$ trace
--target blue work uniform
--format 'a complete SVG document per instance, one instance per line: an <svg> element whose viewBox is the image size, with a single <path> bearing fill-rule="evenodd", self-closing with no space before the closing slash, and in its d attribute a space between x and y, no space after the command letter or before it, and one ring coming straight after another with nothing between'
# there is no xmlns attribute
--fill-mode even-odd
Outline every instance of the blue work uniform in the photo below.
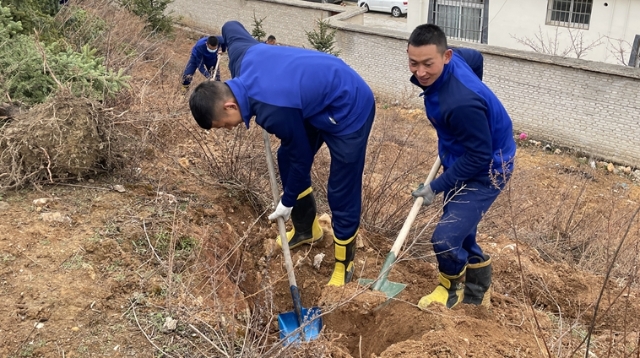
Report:
<svg viewBox="0 0 640 358"><path fill-rule="evenodd" d="M185 86L189 86L197 69L207 78L211 78L213 74L210 73L216 66L218 59L218 49L211 53L207 46L208 37L204 37L198 40L192 49L190 57L183 74L182 83ZM215 36L218 40L218 47L222 52L226 52L226 45L222 36ZM219 81L221 79L219 69L215 75L215 80Z"/></svg>
<svg viewBox="0 0 640 358"><path fill-rule="evenodd" d="M509 178L513 169L516 147L512 130L512 122L505 108L495 95L482 81L482 56L477 50L457 48L453 50L452 60L445 65L442 74L431 86L422 87L413 75L410 82L422 88L427 116L438 134L438 151L443 167L443 173L430 184L432 191L445 194L443 214L431 238L439 265L439 270L448 275L458 275L469 261L474 263L483 261L483 253L476 241L477 226L484 214L492 204Z"/></svg>
<svg viewBox="0 0 640 358"><path fill-rule="evenodd" d="M299 195L311 186L310 171L315 155L323 143L327 144L331 158L330 171L327 188L329 205L333 215L332 220L335 236L343 240L352 237L360 225L362 181L367 141L375 115L375 103L372 91L362 78L338 57L316 51L290 47L266 45L255 40L239 22L231 21L222 26L222 34L228 47L229 63L232 79L226 82L237 100L244 123L248 128L253 115L257 124L281 140L278 152L278 161L284 192L281 201L286 207L293 207Z"/></svg>

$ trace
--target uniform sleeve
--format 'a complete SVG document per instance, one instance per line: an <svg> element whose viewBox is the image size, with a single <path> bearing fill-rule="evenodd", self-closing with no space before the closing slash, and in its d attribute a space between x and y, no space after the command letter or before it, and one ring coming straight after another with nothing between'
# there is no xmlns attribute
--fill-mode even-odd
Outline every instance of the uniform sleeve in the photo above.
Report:
<svg viewBox="0 0 640 358"><path fill-rule="evenodd" d="M479 79L482 80L483 76L483 58L482 54L478 51L473 49L465 48L454 48L453 51L462 57Z"/></svg>
<svg viewBox="0 0 640 358"><path fill-rule="evenodd" d="M191 54L192 59L194 62L198 67L198 71L203 74L206 78L209 78L209 73L204 63L204 55L202 51L200 40L196 43L192 49Z"/></svg>
<svg viewBox="0 0 640 358"><path fill-rule="evenodd" d="M267 104L260 104L260 108L256 109L255 113L259 113L256 117L256 123L262 127L269 133L273 134L281 140L281 145L285 151L289 156L290 165L288 177L282 181L287 183L281 200L283 204L288 207L293 207L296 201L298 195L308 187L306 179L309 175L313 161L314 155L309 144L304 126L302 113L300 109L285 107L280 107Z"/></svg>
<svg viewBox="0 0 640 358"><path fill-rule="evenodd" d="M456 141L463 144L464 152L457 161L440 176L431 183L431 188L437 193L442 192L446 193L455 188L457 183L466 181L480 174L482 170L486 170L491 162L492 158L492 139L488 120L486 114L486 107L480 99L474 99L471 103L463 106L459 106L452 110L445 118L446 124L455 137ZM447 153L440 153L440 155L447 155Z"/></svg>
<svg viewBox="0 0 640 358"><path fill-rule="evenodd" d="M236 21L229 21L222 26L222 33L223 41L228 51L229 63L229 67L232 78L234 78L240 75L240 66L245 53L249 47L259 43L258 41L253 38L243 26L243 25Z"/></svg>
<svg viewBox="0 0 640 358"><path fill-rule="evenodd" d="M216 36L216 37L218 40L218 42L221 52L226 52L227 50L227 46L223 36Z"/></svg>
<svg viewBox="0 0 640 358"><path fill-rule="evenodd" d="M199 64L198 70L207 78L211 77L210 76L210 74L206 66L205 65L204 61L200 61L200 66Z"/></svg>

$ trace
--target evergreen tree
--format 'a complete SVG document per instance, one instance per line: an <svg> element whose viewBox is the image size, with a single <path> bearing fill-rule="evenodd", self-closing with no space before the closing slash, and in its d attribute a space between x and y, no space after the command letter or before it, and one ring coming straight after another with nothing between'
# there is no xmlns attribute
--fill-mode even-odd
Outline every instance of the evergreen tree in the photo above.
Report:
<svg viewBox="0 0 640 358"><path fill-rule="evenodd" d="M255 10L253 16L254 22L254 26L252 31L251 34L257 41L261 42L263 41L262 39L266 36L266 32L262 29L262 24L266 17L264 18L258 19L255 14Z"/></svg>
<svg viewBox="0 0 640 358"><path fill-rule="evenodd" d="M316 22L318 26L318 29L309 32L305 31L309 42L312 46L316 50L337 56L339 55L339 51L334 49L335 41L335 37L337 32L334 28L332 31L328 23L320 19L319 18Z"/></svg>
<svg viewBox="0 0 640 358"><path fill-rule="evenodd" d="M146 20L148 24L148 28L154 32L171 33L173 29L173 20L165 14L165 12L169 4L173 3L173 0L119 0L120 5L126 8L138 16Z"/></svg>
<svg viewBox="0 0 640 358"><path fill-rule="evenodd" d="M32 35L36 29L40 34L41 39L47 42L55 41L58 35L54 25L53 17L58 11L60 7L59 0L0 0L0 6L4 6L9 8L15 21L21 23L22 27L21 33Z"/></svg>

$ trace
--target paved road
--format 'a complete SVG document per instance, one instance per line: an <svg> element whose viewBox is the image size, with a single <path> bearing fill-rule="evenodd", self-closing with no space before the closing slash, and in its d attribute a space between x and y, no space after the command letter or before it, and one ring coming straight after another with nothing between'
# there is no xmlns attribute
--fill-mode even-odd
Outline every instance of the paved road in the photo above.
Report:
<svg viewBox="0 0 640 358"><path fill-rule="evenodd" d="M407 22L406 17L395 18L390 14L375 12L369 12L364 14L364 25L369 26L386 28L400 30L406 30ZM346 1L346 6L357 6L357 2Z"/></svg>

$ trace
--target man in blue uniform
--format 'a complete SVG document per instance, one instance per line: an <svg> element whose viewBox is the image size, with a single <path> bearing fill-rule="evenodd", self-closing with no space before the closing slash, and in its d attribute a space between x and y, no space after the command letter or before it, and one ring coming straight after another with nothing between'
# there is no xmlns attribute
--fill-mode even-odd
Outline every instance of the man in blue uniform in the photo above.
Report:
<svg viewBox="0 0 640 358"><path fill-rule="evenodd" d="M210 78L214 76L216 81L220 81L220 74L218 70L216 74L209 73L216 67L218 59L218 52L226 52L226 44L221 36L210 36L208 37L204 37L198 40L192 49L190 57L183 74L182 81L183 89L186 91L191 83L196 70L199 70L206 78Z"/></svg>
<svg viewBox="0 0 640 358"><path fill-rule="evenodd" d="M431 204L438 193L444 193L443 215L431 238L439 267L439 284L432 293L424 296L417 305L423 309L433 303L441 304L451 308L461 302L488 306L490 302L491 272L491 258L482 251L476 241L477 226L483 216L497 197L510 176L516 149L510 117L497 97L482 81L482 54L472 49L448 49L445 33L437 25L428 24L418 26L410 36L408 46L409 67L412 73L411 82L422 89L427 116L438 134L438 150L444 172L427 186L421 186L411 194L415 197L423 197L425 206Z"/></svg>
<svg viewBox="0 0 640 358"><path fill-rule="evenodd" d="M280 139L281 145L278 151L278 161L284 192L279 203L268 219L275 220L279 217L292 219L293 229L286 235L291 248L319 240L323 235L317 219L316 206L312 191L310 173L315 154L325 142L332 157L327 189L334 233L335 264L329 285L342 286L350 281L354 272L355 238L360 224L362 180L367 142L375 114L375 104L372 91L362 78L339 58L317 51L281 46L272 46L256 41L239 22L231 21L222 26L222 34L228 47L229 63L232 79L225 82L206 81L197 86L190 98L189 103L193 117L202 128L232 128L243 122L249 128L251 118L255 115L255 123Z"/></svg>

